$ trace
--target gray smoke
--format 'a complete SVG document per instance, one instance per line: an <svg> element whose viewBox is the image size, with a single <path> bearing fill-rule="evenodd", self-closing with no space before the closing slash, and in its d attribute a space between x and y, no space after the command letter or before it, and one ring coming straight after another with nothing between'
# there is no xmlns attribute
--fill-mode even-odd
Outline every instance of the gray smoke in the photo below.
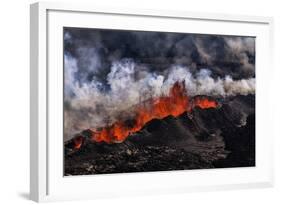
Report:
<svg viewBox="0 0 281 205"><path fill-rule="evenodd" d="M150 72L149 68L142 67L138 66L132 59L124 59L120 61L113 62L109 72L106 77L107 90L102 89L103 87L102 83L96 80L88 81L81 83L75 77L79 69L77 66L77 60L71 56L65 55L65 108L64 112L65 116L65 132L66 138L70 137L75 133L88 128L104 127L115 122L121 118L133 116L132 108L141 102L151 98L156 98L160 96L167 95L171 87L177 82L185 82L185 86L189 96L199 95L218 96L222 97L231 96L239 94L244 95L255 93L255 78L251 78L238 80L234 80L228 75L223 78L218 77L214 78L210 69L201 69L194 75L188 67L173 65L164 72L160 74L156 72Z"/></svg>
<svg viewBox="0 0 281 205"><path fill-rule="evenodd" d="M152 32L130 31L92 29L65 28L64 46L64 50L66 54L70 55L76 59L80 71L75 74L80 83L89 80L91 81L93 77L100 81L106 82L106 76L111 71L111 67L114 62L127 58L134 59L139 67L145 66L151 71L160 73L164 72L173 65L179 65L189 67L190 72L195 74L203 67L210 69L214 77L223 77L228 75L235 79L241 79L255 77L255 37L250 37L228 36L195 34Z"/></svg>
<svg viewBox="0 0 281 205"><path fill-rule="evenodd" d="M184 81L189 96L202 95L224 97L228 96L254 94L255 90L255 37L208 35L176 33L108 30L96 29L64 28L64 89L65 141L83 129L102 127L113 123L117 120L130 117L134 114L133 107L140 102L163 95L167 95L172 85L178 81Z"/></svg>

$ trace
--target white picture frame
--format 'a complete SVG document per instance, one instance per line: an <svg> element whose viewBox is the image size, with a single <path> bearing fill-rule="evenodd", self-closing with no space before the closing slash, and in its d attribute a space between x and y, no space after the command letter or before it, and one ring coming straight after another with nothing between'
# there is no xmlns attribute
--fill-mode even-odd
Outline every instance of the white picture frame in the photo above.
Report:
<svg viewBox="0 0 281 205"><path fill-rule="evenodd" d="M178 11L164 11L117 8L99 8L91 4L55 3L40 2L31 5L30 16L30 119L30 199L38 202L42 201L65 200L134 195L145 194L232 189L238 188L269 187L273 185L273 133L269 130L272 113L266 111L265 107L271 105L267 95L271 85L268 70L273 70L272 61L273 39L273 19L269 17L248 16ZM64 26L109 28L139 30L145 30L166 31L172 29L178 32L185 32L213 34L249 35L257 37L256 57L257 61L256 69L257 75L256 111L257 115L256 124L257 142L256 147L257 165L253 168L218 169L206 170L192 170L165 172L120 174L109 175L64 177L62 171L63 154L62 149L62 94L62 37L61 30ZM95 22L94 18L100 20Z"/></svg>

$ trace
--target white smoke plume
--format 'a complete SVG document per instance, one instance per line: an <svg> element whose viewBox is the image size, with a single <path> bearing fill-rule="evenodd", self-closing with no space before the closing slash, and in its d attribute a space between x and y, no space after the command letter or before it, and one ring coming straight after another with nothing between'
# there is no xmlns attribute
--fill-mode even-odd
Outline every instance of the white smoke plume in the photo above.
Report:
<svg viewBox="0 0 281 205"><path fill-rule="evenodd" d="M154 98L163 95L167 95L170 89L177 81L182 82L183 80L189 96L202 95L226 97L226 96L255 94L255 78L244 79L238 80L234 80L229 76L213 78L210 70L206 69L201 69L197 74L192 74L188 68L183 66L172 66L166 71L162 73L149 72L149 68L141 67L131 60L121 60L112 64L111 69L106 78L107 90L101 89L105 86L95 79L82 83L75 79L75 75L78 71L76 59L65 54L65 107L64 112L65 118L65 140L69 139L76 133L89 128L103 127L113 123L122 117L127 117L133 114L131 110L133 106L150 98Z"/></svg>

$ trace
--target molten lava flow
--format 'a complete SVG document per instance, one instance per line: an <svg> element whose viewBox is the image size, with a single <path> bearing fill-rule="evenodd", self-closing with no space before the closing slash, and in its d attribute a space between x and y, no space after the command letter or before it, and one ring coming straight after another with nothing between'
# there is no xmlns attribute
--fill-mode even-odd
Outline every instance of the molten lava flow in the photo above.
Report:
<svg viewBox="0 0 281 205"><path fill-rule="evenodd" d="M137 106L135 113L136 113L133 125L129 125L125 122L119 121L115 123L110 126L97 130L93 131L92 138L94 141L99 142L104 141L108 143L117 142L121 142L127 138L130 134L141 130L144 125L151 120L156 118L161 119L166 117L170 115L176 117L185 112L186 111L190 112L192 108L197 106L203 109L209 108L213 108L217 107L217 102L206 98L201 97L196 99L191 102L188 96L183 81L183 83L176 82L170 90L169 95L150 100L148 106L146 102L146 104Z"/></svg>
<svg viewBox="0 0 281 205"><path fill-rule="evenodd" d="M73 148L78 150L78 148L79 150L82 145L84 140L83 136L78 136L74 138L73 141Z"/></svg>
<svg viewBox="0 0 281 205"><path fill-rule="evenodd" d="M218 105L218 103L216 101L208 99L208 98L201 97L199 98L194 99L194 107L196 107L196 106L202 109L212 108L216 108Z"/></svg>

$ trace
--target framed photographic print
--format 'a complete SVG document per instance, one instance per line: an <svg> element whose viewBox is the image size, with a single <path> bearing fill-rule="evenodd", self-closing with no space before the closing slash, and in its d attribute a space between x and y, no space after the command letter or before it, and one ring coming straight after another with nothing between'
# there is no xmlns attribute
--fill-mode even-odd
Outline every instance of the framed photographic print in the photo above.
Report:
<svg viewBox="0 0 281 205"><path fill-rule="evenodd" d="M50 3L36 3L31 6L31 152L30 156L31 164L30 199L38 201L63 200L156 193L163 193L271 186L273 181L272 152L273 139L269 129L271 115L265 108L269 106L268 91L270 87L270 80L272 40L272 19L268 17L256 17L197 13L178 11L158 11L152 10L97 8L93 5Z"/></svg>

